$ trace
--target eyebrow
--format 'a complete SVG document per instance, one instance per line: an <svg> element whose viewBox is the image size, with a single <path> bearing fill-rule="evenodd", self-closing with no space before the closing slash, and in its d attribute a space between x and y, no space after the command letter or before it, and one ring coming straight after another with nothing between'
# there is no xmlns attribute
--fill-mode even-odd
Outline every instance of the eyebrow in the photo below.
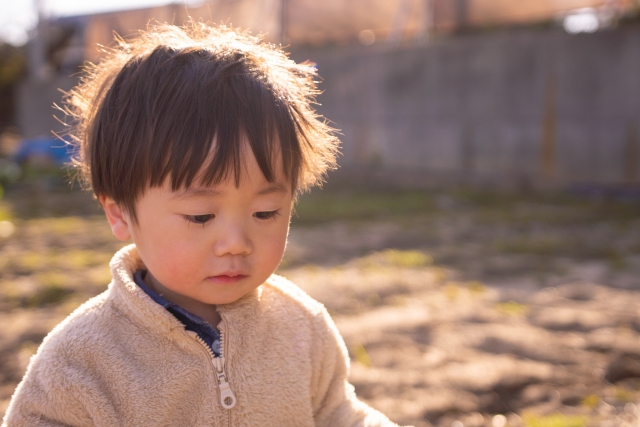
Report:
<svg viewBox="0 0 640 427"><path fill-rule="evenodd" d="M222 193L217 190L209 188L205 188L193 187L195 188L190 188L177 192L171 196L171 199L182 199L199 197L216 196L220 195ZM280 183L274 183L262 189L255 194L258 195L265 195L277 193L286 193L287 191L286 186Z"/></svg>
<svg viewBox="0 0 640 427"><path fill-rule="evenodd" d="M171 196L171 199L182 199L198 197L209 196L214 196L222 194L218 191L210 188L200 188L197 187L193 188L188 188L184 190L177 192Z"/></svg>
<svg viewBox="0 0 640 427"><path fill-rule="evenodd" d="M286 193L287 191L286 186L280 183L274 183L261 190L257 192L257 195L264 195L276 193Z"/></svg>

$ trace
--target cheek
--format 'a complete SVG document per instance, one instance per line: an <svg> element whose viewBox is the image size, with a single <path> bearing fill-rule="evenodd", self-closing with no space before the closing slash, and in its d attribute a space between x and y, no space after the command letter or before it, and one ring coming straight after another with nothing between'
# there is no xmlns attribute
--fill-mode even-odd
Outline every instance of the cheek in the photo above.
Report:
<svg viewBox="0 0 640 427"><path fill-rule="evenodd" d="M147 267L152 270L159 281L164 284L163 279L168 283L178 283L189 280L191 274L195 274L199 271L197 267L204 263L202 248L206 245L197 242L181 240L179 235L172 235L172 233L160 233L152 242L147 242L146 255L151 258Z"/></svg>
<svg viewBox="0 0 640 427"><path fill-rule="evenodd" d="M273 232L263 238L262 246L263 248L263 259L267 260L271 265L275 264L274 269L279 264L285 249L287 240L288 230L288 224L285 226L280 226Z"/></svg>

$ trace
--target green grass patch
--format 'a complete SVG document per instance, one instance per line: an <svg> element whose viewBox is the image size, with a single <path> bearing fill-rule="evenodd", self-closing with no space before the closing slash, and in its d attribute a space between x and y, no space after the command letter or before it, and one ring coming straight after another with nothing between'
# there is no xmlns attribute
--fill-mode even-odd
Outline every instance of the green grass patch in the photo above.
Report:
<svg viewBox="0 0 640 427"><path fill-rule="evenodd" d="M359 267L368 269L382 266L393 267L401 267L416 268L428 266L432 264L433 260L431 256L421 251L415 250L408 250L388 249L386 250L372 253L364 257L357 260L358 265Z"/></svg>
<svg viewBox="0 0 640 427"><path fill-rule="evenodd" d="M504 302L496 304L496 310L500 313L504 315L513 316L526 316L529 312L529 308L527 305L523 304L513 301L507 301L509 302Z"/></svg>
<svg viewBox="0 0 640 427"><path fill-rule="evenodd" d="M293 224L311 224L337 220L366 220L378 218L388 219L394 217L415 214L427 214L436 210L432 195L425 192L360 192L352 193L318 192L305 195L301 197L295 209L296 213L293 219Z"/></svg>
<svg viewBox="0 0 640 427"><path fill-rule="evenodd" d="M50 248L45 251L33 251L21 253L12 258L11 263L17 267L19 271L31 273L48 269L53 268L64 270L80 270L100 265L102 264L107 265L111 255L110 253L85 249L75 249L62 251L57 248Z"/></svg>
<svg viewBox="0 0 640 427"><path fill-rule="evenodd" d="M479 223L502 223L514 225L525 225L535 223L551 225L578 224L589 224L604 221L627 223L640 217L640 202L604 201L572 196L560 193L552 194L525 194L478 191L469 189L458 189L446 192L420 191L340 191L332 190L316 191L301 197L296 208L297 215L293 217L293 223L298 225L313 224L336 220L363 221L374 219L399 219L403 217L428 216L443 213L436 202L439 195L446 195L454 201L454 211L465 210L474 212Z"/></svg>
<svg viewBox="0 0 640 427"><path fill-rule="evenodd" d="M363 345L359 343L353 346L352 352L356 361L362 365L366 367L371 367L371 361L369 356L366 350Z"/></svg>
<svg viewBox="0 0 640 427"><path fill-rule="evenodd" d="M13 217L12 213L9 207L5 205L0 203L0 221L9 220L11 220Z"/></svg>
<svg viewBox="0 0 640 427"><path fill-rule="evenodd" d="M61 263L73 269L81 269L98 265L108 262L109 258L102 253L90 250L72 250L59 255L58 257Z"/></svg>
<svg viewBox="0 0 640 427"><path fill-rule="evenodd" d="M636 399L636 394L634 391L619 387L616 387L614 396L618 401L623 402L634 402Z"/></svg>
<svg viewBox="0 0 640 427"><path fill-rule="evenodd" d="M572 195L565 193L531 193L525 194L514 192L498 192L482 191L466 188L451 191L451 195L461 201L473 204L479 211L479 218L487 222L504 222L513 224L538 222L553 225L592 223L602 221L612 221L625 223L636 220L640 215L640 201L620 201L612 199L596 199Z"/></svg>
<svg viewBox="0 0 640 427"><path fill-rule="evenodd" d="M487 289L485 285L482 282L478 281L471 281L466 284L469 291L472 295L481 295L485 293L486 293Z"/></svg>
<svg viewBox="0 0 640 427"><path fill-rule="evenodd" d="M527 414L523 415L522 419L525 427L586 427L588 420L588 418L584 416L569 416L557 413L559 414L553 414L542 416Z"/></svg>
<svg viewBox="0 0 640 427"><path fill-rule="evenodd" d="M500 253L511 254L524 254L545 257L568 256L581 259L598 259L607 261L612 268L617 269L624 269L627 265L625 259L618 249L612 247L605 242L598 244L598 242L586 242L579 239L570 238L542 237L533 238L527 237L519 237L521 238L499 240L493 241L493 248Z"/></svg>
<svg viewBox="0 0 640 427"><path fill-rule="evenodd" d="M550 256L568 253L577 251L578 243L566 239L548 238L539 238L535 239L529 238L520 238L509 240L499 240L494 243L494 248L500 252L504 253L519 254L530 254L546 256Z"/></svg>
<svg viewBox="0 0 640 427"><path fill-rule="evenodd" d="M447 298L452 301L457 299L460 293L460 288L457 283L452 282L448 284L444 287L444 292Z"/></svg>
<svg viewBox="0 0 640 427"><path fill-rule="evenodd" d="M47 267L49 257L45 254L38 252L26 252L21 254L17 257L16 262L19 267L22 271L27 271L31 272L39 270Z"/></svg>
<svg viewBox="0 0 640 427"><path fill-rule="evenodd" d="M591 394L587 396L585 396L582 400L582 406L583 406L590 409L594 409L600 404L601 400L599 396L595 394Z"/></svg>
<svg viewBox="0 0 640 427"><path fill-rule="evenodd" d="M382 252L383 257L387 260L390 265L401 267L420 267L432 264L433 260L430 256L420 251L414 250L408 250L402 251L393 249L389 249Z"/></svg>
<svg viewBox="0 0 640 427"><path fill-rule="evenodd" d="M47 271L35 275L35 279L39 286L43 288L56 287L62 287L66 284L67 280L65 275L58 271Z"/></svg>
<svg viewBox="0 0 640 427"><path fill-rule="evenodd" d="M479 297L487 291L487 289L485 285L478 281L462 282L453 281L449 281L443 288L443 292L447 298L452 301L457 299L463 295L467 295L473 297Z"/></svg>
<svg viewBox="0 0 640 427"><path fill-rule="evenodd" d="M67 217L53 218L49 218L42 220L46 225L50 233L58 235L66 235L75 233L82 229L86 224L86 220L78 217L69 216Z"/></svg>
<svg viewBox="0 0 640 427"><path fill-rule="evenodd" d="M622 270L628 267L627 263L624 256L618 251L612 250L607 259L609 266L612 270Z"/></svg>
<svg viewBox="0 0 640 427"><path fill-rule="evenodd" d="M28 340L21 343L19 349L20 352L23 352L29 355L31 355L35 354L38 348L38 344L37 344L32 341Z"/></svg>
<svg viewBox="0 0 640 427"><path fill-rule="evenodd" d="M35 308L47 305L54 305L59 304L65 300L73 293L73 291L60 285L53 285L40 287L37 292L32 295L30 295L22 300L20 306L31 308Z"/></svg>

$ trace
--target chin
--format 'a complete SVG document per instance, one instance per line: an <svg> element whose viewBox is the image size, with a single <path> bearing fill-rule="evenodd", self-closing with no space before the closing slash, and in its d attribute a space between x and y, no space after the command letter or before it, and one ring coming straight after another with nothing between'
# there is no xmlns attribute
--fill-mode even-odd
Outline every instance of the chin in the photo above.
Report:
<svg viewBox="0 0 640 427"><path fill-rule="evenodd" d="M217 305L221 305L234 303L253 291L253 288L251 291L240 294L226 296L222 296L218 295L215 299L214 297L211 302L207 302L210 304Z"/></svg>

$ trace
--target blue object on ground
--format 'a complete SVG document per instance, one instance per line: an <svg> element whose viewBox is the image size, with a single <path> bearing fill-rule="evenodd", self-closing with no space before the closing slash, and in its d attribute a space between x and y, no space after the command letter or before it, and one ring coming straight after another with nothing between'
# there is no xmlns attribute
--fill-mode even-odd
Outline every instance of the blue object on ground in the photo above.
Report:
<svg viewBox="0 0 640 427"><path fill-rule="evenodd" d="M36 138L22 140L14 156L14 160L18 163L23 163L33 157L43 158L47 158L53 163L61 166L70 162L73 151L73 146L63 139L55 137L40 137Z"/></svg>

